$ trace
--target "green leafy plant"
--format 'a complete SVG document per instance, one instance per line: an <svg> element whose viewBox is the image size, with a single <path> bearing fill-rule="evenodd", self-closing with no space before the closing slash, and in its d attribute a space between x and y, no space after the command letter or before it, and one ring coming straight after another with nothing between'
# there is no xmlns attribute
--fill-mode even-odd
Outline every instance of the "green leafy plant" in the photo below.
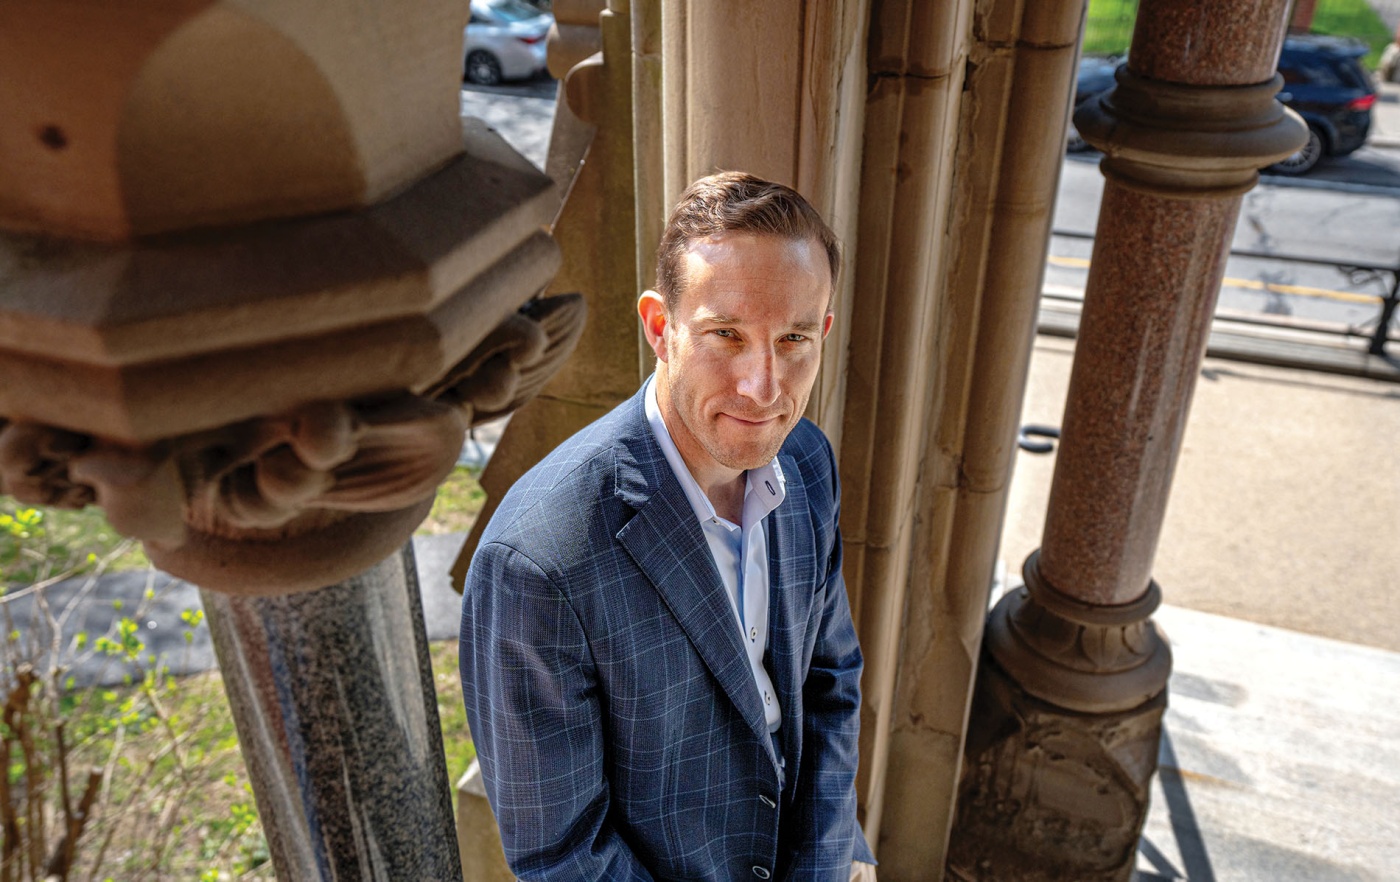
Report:
<svg viewBox="0 0 1400 882"><path fill-rule="evenodd" d="M241 873L268 861L228 714L215 679L179 680L148 650L141 627L158 596L150 576L139 602L115 601L112 625L96 636L67 627L77 613L91 606L98 578L117 560L132 560L130 542L54 529L50 511L18 507L5 500L0 515L0 588L0 703L0 769L0 882L124 879L193 878L211 863ZM204 622L202 610L190 609L181 614L186 647ZM117 686L82 686L72 671L89 670ZM221 788L208 785L220 775L234 780ZM212 711L223 711L222 725L211 724ZM227 817L224 824L201 819Z"/></svg>

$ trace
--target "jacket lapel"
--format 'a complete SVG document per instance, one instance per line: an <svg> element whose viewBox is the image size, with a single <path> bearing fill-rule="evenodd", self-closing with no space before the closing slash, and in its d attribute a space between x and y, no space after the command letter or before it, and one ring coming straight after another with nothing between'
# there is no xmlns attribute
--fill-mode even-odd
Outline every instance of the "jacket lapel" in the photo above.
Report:
<svg viewBox="0 0 1400 882"><path fill-rule="evenodd" d="M679 483L651 433L638 397L634 399L639 425L629 438L619 439L616 467L616 493L637 512L617 534L617 540L658 591L694 648L726 694L766 745L768 740L764 713L740 638L736 618L701 529Z"/></svg>
<svg viewBox="0 0 1400 882"><path fill-rule="evenodd" d="M770 675L783 702L782 738L785 757L791 771L800 763L802 706L802 654L813 595L814 574L812 569L809 512L806 490L793 457L780 453L779 462L786 479L786 499L770 514L769 530L770 616L769 633Z"/></svg>

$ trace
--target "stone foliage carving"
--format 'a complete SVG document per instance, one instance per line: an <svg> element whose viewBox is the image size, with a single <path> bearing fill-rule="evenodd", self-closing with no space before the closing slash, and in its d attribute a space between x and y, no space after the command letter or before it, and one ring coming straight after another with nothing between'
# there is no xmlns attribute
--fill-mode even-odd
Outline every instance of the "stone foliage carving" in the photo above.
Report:
<svg viewBox="0 0 1400 882"><path fill-rule="evenodd" d="M238 593L278 593L327 585L370 565L402 542L426 513L436 488L454 465L467 427L514 410L534 396L572 351L582 327L583 301L577 294L532 301L504 321L440 381L421 395L406 391L353 401L315 401L286 412L138 447L18 419L0 419L0 491L27 503L72 508L101 505L116 531L143 541L156 564L206 587Z"/></svg>
<svg viewBox="0 0 1400 882"><path fill-rule="evenodd" d="M469 424L475 425L512 412L537 395L572 352L578 341L584 321L585 301L577 293L532 300L495 329L468 357L448 371L444 378L427 393L431 398L463 408L467 412Z"/></svg>

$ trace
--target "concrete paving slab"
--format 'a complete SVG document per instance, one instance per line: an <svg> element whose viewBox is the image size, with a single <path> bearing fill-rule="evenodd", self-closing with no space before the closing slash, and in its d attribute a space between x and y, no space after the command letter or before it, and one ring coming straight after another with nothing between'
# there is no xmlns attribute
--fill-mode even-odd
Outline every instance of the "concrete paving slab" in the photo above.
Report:
<svg viewBox="0 0 1400 882"><path fill-rule="evenodd" d="M1394 699L1400 692L1400 654L1166 605L1155 616L1172 643L1175 666L1151 810L1139 851L1137 882L1152 880L1308 882L1376 882L1400 879L1400 739L1400 711Z"/></svg>
<svg viewBox="0 0 1400 882"><path fill-rule="evenodd" d="M1394 538L1400 507L1400 386L1386 382L1208 358L1197 386L1153 572L1170 604L1400 652L1400 593L1392 588L1400 569L1400 542ZM1040 544L1055 457L1021 452L1016 460L1000 556L1014 581L1026 556ZM1041 336L1035 341L1022 422L1060 427L1072 363L1073 341Z"/></svg>

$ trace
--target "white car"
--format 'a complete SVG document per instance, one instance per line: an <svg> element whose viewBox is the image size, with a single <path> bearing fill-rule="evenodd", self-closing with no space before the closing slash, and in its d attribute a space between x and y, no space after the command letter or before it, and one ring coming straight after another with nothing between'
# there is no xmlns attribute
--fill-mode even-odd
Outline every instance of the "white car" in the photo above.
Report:
<svg viewBox="0 0 1400 882"><path fill-rule="evenodd" d="M470 19L465 31L464 60L464 77L468 82L485 85L496 85L504 80L529 78L544 70L546 63L546 38L553 22L552 16L521 0L471 0Z"/></svg>

